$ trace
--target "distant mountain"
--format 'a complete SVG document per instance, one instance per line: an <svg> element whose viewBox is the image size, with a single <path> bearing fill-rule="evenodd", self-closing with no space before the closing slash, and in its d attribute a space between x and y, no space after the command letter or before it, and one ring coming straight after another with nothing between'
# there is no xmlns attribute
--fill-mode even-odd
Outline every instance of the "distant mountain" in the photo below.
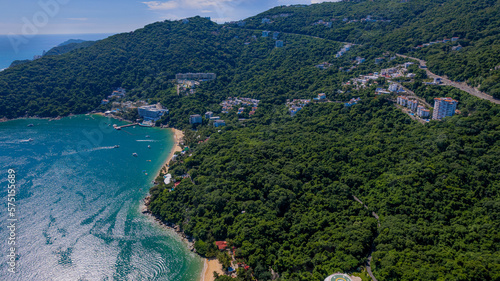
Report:
<svg viewBox="0 0 500 281"><path fill-rule="evenodd" d="M44 53L44 57L45 56L59 55L67 53L76 49L86 48L93 45L96 41L92 41L78 40L72 39L60 44L56 47L55 47Z"/></svg>
<svg viewBox="0 0 500 281"><path fill-rule="evenodd" d="M78 43L76 44L85 42L88 40L76 39L70 39L58 45L58 47L59 47L70 44L76 43Z"/></svg>
<svg viewBox="0 0 500 281"><path fill-rule="evenodd" d="M9 67L15 67L15 66L31 62L31 60L27 59L25 60L17 60L13 61Z"/></svg>

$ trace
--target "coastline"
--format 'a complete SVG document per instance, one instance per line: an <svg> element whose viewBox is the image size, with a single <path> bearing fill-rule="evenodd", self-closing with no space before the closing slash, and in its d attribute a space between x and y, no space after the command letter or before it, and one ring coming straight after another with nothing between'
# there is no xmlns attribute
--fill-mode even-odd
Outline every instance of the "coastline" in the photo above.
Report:
<svg viewBox="0 0 500 281"><path fill-rule="evenodd" d="M169 128L174 134L174 145L171 150L169 155L161 167L158 173L157 174L159 177L161 172L168 173L169 166L168 166L175 153L175 152L179 152L182 151L182 146L181 148L180 144L184 135L182 131L178 129L173 128Z"/></svg>
<svg viewBox="0 0 500 281"><path fill-rule="evenodd" d="M141 203L141 212L153 218L156 223L165 228L166 231L172 231L179 236L182 241L185 242L189 250L196 253L194 246L194 239L188 236L181 230L180 226L173 224L164 222L159 218L152 214L149 208L150 198L149 194ZM200 276L199 277L199 281L214 281L215 279L212 272L216 271L221 275L225 274L223 273L222 266L216 258L208 259L200 256L204 261L204 265ZM174 134L174 145L165 161L158 171L157 176L168 173L169 163L176 152L182 151L181 143L184 135L182 131L174 128L170 128Z"/></svg>
<svg viewBox="0 0 500 281"><path fill-rule="evenodd" d="M204 266L202 274L200 281L214 281L215 279L213 273L214 271L218 273L219 275L223 275L225 274L222 270L222 266L216 258L212 258L210 259L204 258Z"/></svg>

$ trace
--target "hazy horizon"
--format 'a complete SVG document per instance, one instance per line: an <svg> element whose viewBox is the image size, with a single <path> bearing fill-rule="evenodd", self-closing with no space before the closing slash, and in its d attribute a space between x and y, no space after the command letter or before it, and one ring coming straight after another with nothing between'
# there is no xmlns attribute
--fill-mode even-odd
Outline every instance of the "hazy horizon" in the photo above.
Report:
<svg viewBox="0 0 500 281"><path fill-rule="evenodd" d="M337 0L260 0L253 1L247 0L179 0L157 1L132 1L128 0L122 1L113 0L104 2L93 0L82 2L67 0L51 0L41 1L36 4L25 0L9 3L8 8L1 9L0 35L21 35L25 36L40 35L86 34L130 32L151 23L167 20L177 20L197 16L210 17L212 21L221 24L225 22L244 19L255 15L277 6L300 4L314 4L322 2L337 2Z"/></svg>

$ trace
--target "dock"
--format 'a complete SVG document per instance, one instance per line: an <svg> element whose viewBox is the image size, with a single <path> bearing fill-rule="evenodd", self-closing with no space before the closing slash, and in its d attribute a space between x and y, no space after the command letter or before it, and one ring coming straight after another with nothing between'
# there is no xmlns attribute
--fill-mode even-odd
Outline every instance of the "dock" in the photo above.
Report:
<svg viewBox="0 0 500 281"><path fill-rule="evenodd" d="M138 123L132 123L134 124L130 124L119 126L114 126L113 125L114 129L119 130L123 129L122 128L134 126L139 125Z"/></svg>

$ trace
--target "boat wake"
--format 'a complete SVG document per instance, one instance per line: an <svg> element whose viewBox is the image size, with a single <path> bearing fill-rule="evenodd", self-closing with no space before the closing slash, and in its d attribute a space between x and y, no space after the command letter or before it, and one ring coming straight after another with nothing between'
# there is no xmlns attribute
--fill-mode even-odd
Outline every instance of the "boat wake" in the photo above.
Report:
<svg viewBox="0 0 500 281"><path fill-rule="evenodd" d="M78 151L67 151L62 153L61 155L64 156L73 155L79 153L85 153L97 151L101 150L114 149L116 148L113 146L107 146L105 147L97 147L95 148Z"/></svg>

